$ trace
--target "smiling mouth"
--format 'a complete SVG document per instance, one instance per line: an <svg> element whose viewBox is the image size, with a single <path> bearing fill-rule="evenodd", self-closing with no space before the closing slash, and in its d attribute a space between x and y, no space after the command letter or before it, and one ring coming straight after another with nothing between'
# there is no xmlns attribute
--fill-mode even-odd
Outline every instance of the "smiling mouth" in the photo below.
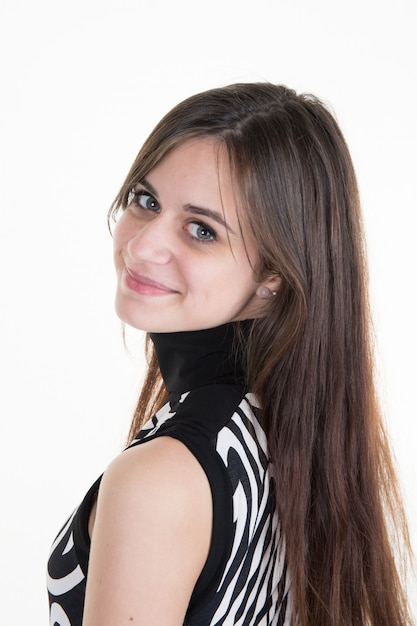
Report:
<svg viewBox="0 0 417 626"><path fill-rule="evenodd" d="M125 282L128 288L142 295L146 295L157 296L173 294L178 292L143 275L137 274L127 267L125 267Z"/></svg>

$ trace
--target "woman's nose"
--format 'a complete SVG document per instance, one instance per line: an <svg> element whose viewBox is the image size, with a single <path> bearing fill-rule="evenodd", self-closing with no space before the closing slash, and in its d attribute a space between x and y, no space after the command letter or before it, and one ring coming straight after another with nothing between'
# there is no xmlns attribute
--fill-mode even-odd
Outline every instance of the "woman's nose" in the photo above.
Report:
<svg viewBox="0 0 417 626"><path fill-rule="evenodd" d="M140 225L130 238L127 245L127 250L132 259L160 264L165 264L169 262L173 255L173 246L174 244L171 225L171 235L168 229L168 220L164 219L162 215L157 215L145 224Z"/></svg>

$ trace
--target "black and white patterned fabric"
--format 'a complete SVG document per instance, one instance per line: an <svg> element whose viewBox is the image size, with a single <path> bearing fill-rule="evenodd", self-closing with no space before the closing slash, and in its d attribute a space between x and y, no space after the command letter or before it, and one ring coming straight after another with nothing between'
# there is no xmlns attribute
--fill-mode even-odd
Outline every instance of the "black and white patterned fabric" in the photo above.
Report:
<svg viewBox="0 0 417 626"><path fill-rule="evenodd" d="M169 394L169 399L162 409L146 423L130 447L141 445L156 437L171 436L183 442L199 461L209 480L213 498L213 529L210 553L193 592L183 626L239 625L244 626L289 626L292 612L290 582L286 571L285 550L273 502L274 493L272 471L268 456L266 438L261 426L261 412L255 397L245 390L240 362L234 356L234 326L230 324L204 331L152 335L161 369ZM54 542L48 566L48 584L51 626L81 626L89 554L88 517L92 502L99 489L100 477L89 491L80 506L69 519Z"/></svg>

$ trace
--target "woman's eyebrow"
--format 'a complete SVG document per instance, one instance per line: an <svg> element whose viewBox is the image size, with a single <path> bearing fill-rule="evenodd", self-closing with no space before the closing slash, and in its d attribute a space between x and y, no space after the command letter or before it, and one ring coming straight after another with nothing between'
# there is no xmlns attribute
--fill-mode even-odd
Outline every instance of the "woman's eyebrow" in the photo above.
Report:
<svg viewBox="0 0 417 626"><path fill-rule="evenodd" d="M144 177L139 182L139 184L146 188L149 192L157 198L158 198L158 194L156 190L150 182Z"/></svg>
<svg viewBox="0 0 417 626"><path fill-rule="evenodd" d="M234 231L227 223L223 217L220 213L214 210L204 207L198 207L191 204L187 204L184 208L186 212L203 216L207 217L215 221L224 227L225 227L228 232L234 235L237 235Z"/></svg>

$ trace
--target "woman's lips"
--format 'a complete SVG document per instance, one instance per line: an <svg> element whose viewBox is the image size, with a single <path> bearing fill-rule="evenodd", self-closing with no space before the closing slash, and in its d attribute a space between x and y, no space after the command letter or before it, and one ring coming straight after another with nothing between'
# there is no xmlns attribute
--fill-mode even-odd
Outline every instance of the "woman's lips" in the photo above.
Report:
<svg viewBox="0 0 417 626"><path fill-rule="evenodd" d="M176 293L176 291L145 276L136 273L126 266L125 269L125 282L128 288L142 295L160 296Z"/></svg>

